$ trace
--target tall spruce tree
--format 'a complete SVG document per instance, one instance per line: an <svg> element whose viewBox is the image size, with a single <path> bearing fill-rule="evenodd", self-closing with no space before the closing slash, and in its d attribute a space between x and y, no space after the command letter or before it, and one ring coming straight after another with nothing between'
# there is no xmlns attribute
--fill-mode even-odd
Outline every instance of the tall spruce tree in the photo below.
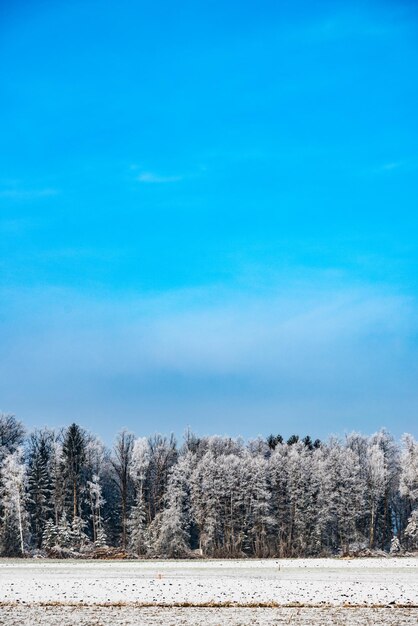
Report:
<svg viewBox="0 0 418 626"><path fill-rule="evenodd" d="M65 432L62 448L63 467L69 490L69 498L72 504L72 518L81 517L81 491L85 477L86 449L86 433L77 424L72 423Z"/></svg>
<svg viewBox="0 0 418 626"><path fill-rule="evenodd" d="M46 523L49 518L53 517L52 486L52 479L50 471L50 465L52 453L53 435L49 430L35 431L29 438L27 455L28 463L28 511L30 518L33 540L37 548L41 548Z"/></svg>

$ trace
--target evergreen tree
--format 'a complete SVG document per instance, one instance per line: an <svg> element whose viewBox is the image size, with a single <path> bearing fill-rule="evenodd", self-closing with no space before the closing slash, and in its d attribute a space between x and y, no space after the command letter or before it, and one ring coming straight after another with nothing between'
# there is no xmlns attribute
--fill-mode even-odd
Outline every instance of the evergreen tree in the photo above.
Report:
<svg viewBox="0 0 418 626"><path fill-rule="evenodd" d="M56 536L56 542L59 547L64 548L68 548L72 547L73 541L71 529L71 526L68 521L67 516L65 512L63 512L60 519L58 524L55 528Z"/></svg>
<svg viewBox="0 0 418 626"><path fill-rule="evenodd" d="M45 524L43 532L42 541L42 546L46 549L50 549L57 545L58 541L58 530L52 519L48 519Z"/></svg>
<svg viewBox="0 0 418 626"><path fill-rule="evenodd" d="M41 548L43 535L46 522L53 513L52 490L52 478L50 472L50 465L52 450L53 433L46 431L36 431L29 437L28 455L28 510L31 523L33 540L37 548Z"/></svg>
<svg viewBox="0 0 418 626"><path fill-rule="evenodd" d="M70 500L72 504L72 515L73 519L77 518L81 512L81 492L85 477L86 451L86 437L85 433L77 424L73 423L68 428L65 433L62 448L63 467L69 490Z"/></svg>

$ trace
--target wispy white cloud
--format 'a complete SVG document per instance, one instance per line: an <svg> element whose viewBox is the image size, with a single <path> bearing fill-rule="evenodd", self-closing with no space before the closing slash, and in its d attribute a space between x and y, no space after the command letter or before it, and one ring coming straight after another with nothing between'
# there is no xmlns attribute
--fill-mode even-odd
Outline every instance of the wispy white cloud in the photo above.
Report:
<svg viewBox="0 0 418 626"><path fill-rule="evenodd" d="M374 168L373 172L377 174L381 174L390 173L398 170L402 170L406 172L415 171L418 167L418 160L413 158L407 158L403 160L397 160L389 161L385 162Z"/></svg>
<svg viewBox="0 0 418 626"><path fill-rule="evenodd" d="M403 163L404 162L398 161L400 162L391 162L383 164L380 169L382 171L390 171L402 167Z"/></svg>
<svg viewBox="0 0 418 626"><path fill-rule="evenodd" d="M157 174L153 172L142 172L137 178L138 181L142 183L161 184L179 182L184 178L178 175L163 175Z"/></svg>

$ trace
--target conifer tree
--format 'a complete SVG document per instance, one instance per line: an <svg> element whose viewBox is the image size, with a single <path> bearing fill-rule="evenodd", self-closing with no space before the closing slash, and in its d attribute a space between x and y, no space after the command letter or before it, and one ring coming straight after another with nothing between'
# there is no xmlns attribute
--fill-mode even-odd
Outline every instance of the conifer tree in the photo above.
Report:
<svg viewBox="0 0 418 626"><path fill-rule="evenodd" d="M77 518L81 512L81 492L85 476L86 450L86 437L84 432L77 424L73 423L68 428L65 433L62 448L62 453L64 473L68 483L70 499L72 503L72 515L73 519Z"/></svg>

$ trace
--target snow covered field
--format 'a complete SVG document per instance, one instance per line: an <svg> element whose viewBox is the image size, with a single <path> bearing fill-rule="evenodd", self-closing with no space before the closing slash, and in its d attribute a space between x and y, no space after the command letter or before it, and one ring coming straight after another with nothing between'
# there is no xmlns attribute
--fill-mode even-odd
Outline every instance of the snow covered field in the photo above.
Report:
<svg viewBox="0 0 418 626"><path fill-rule="evenodd" d="M160 608L104 607L91 606L79 608L69 607L41 607L37 606L25 607L14 607L8 606L0 609L0 624L6 626L274 626L288 625L297 626L416 626L418 622L417 609L387 609L357 608L353 609L335 608L191 608Z"/></svg>
<svg viewBox="0 0 418 626"><path fill-rule="evenodd" d="M68 561L0 560L0 624L116 624L271 624L291 623L300 624L418 624L418 558L355 560L317 559L246 561ZM234 608L221 606L229 604L245 605ZM266 608L270 604L278 605L278 608ZM290 608L295 603L300 608Z"/></svg>

